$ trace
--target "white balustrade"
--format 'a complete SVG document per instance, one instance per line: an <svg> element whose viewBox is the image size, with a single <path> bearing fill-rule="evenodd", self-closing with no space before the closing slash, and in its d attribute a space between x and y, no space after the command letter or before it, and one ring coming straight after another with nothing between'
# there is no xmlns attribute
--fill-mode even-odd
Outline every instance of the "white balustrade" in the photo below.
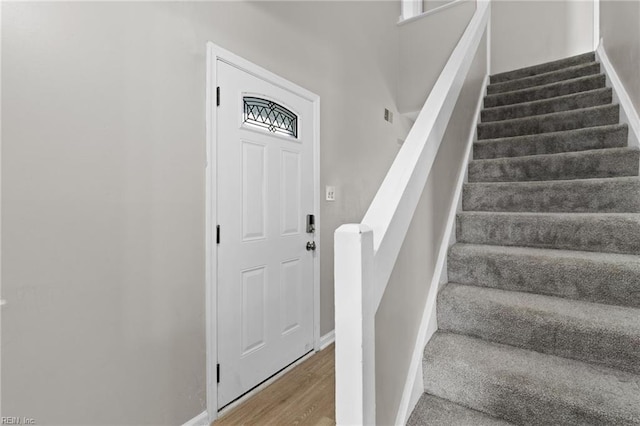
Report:
<svg viewBox="0 0 640 426"><path fill-rule="evenodd" d="M468 26L446 64L361 223L341 225L335 232L335 267L336 401L336 420L338 425L375 424L375 316L415 211L465 79L486 28L490 12L490 1L477 1L477 9Z"/></svg>

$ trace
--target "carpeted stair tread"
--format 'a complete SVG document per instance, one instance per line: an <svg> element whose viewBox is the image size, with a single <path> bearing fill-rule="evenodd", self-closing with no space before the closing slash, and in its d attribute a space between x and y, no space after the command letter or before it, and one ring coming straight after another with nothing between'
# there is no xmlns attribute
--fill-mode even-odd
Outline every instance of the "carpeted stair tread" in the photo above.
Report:
<svg viewBox="0 0 640 426"><path fill-rule="evenodd" d="M640 178L636 177L572 180L525 182L509 182L469 183L464 185L463 192L463 210L468 211L529 212L608 213L640 213Z"/></svg>
<svg viewBox="0 0 640 426"><path fill-rule="evenodd" d="M640 214L628 213L541 213L463 212L457 215L457 241L464 243L545 248L613 253L640 254Z"/></svg>
<svg viewBox="0 0 640 426"><path fill-rule="evenodd" d="M579 301L549 296L450 283L438 295L438 326L441 331L463 334L494 342L623 370L636 374L640 373L640 352L637 347L640 340L640 309Z"/></svg>
<svg viewBox="0 0 640 426"><path fill-rule="evenodd" d="M548 84L514 91L484 96L484 107L488 108L516 104L557 97L580 92L606 87L606 77L602 74L597 74Z"/></svg>
<svg viewBox="0 0 640 426"><path fill-rule="evenodd" d="M447 285L439 291L436 308L438 329L424 349L423 370L424 395L410 424L458 424L484 424L466 417L481 412L496 419L523 425L640 425L640 149L628 147L628 125L620 123L620 109L592 52L492 76L486 94L462 196L462 211L456 215L456 243L450 247L447 258Z"/></svg>
<svg viewBox="0 0 640 426"><path fill-rule="evenodd" d="M602 88L593 90L536 101L485 109L481 111L481 121L486 123L547 114L609 104L612 102L612 88Z"/></svg>
<svg viewBox="0 0 640 426"><path fill-rule="evenodd" d="M603 105L576 110L564 111L534 116L494 122L482 123L478 124L477 132L479 140L518 136L552 132L604 125L618 124L619 120L619 105Z"/></svg>
<svg viewBox="0 0 640 426"><path fill-rule="evenodd" d="M449 249L447 264L449 280L456 283L562 297L577 300L640 308L640 257L626 254L598 253L582 251L484 245L457 243Z"/></svg>
<svg viewBox="0 0 640 426"><path fill-rule="evenodd" d="M612 148L606 149L539 155L479 160L474 160L469 163L468 172L468 182L504 182L527 181L542 181L637 176L639 175L640 155L640 150L628 148Z"/></svg>
<svg viewBox="0 0 640 426"><path fill-rule="evenodd" d="M583 425L587 424L636 425L640 423L640 376L627 372L505 345L498 344L458 334L437 332L426 346L424 353L423 374L425 392L520 425Z"/></svg>
<svg viewBox="0 0 640 426"><path fill-rule="evenodd" d="M470 409L438 397L424 393L419 400L412 414L407 422L407 426L449 426L453 425L460 426L507 426L512 424L498 419L497 419L475 410Z"/></svg>
<svg viewBox="0 0 640 426"><path fill-rule="evenodd" d="M596 60L594 51L586 53L541 64L531 66L515 70L495 74L490 77L491 84L517 79L523 78L539 74L542 74L561 69L581 64L592 62Z"/></svg>
<svg viewBox="0 0 640 426"><path fill-rule="evenodd" d="M626 147L628 138L628 126L623 124L610 125L533 135L520 136L508 138L490 139L475 142L473 149L474 159L487 159L535 155L552 154L566 152L573 152L597 149Z"/></svg>
<svg viewBox="0 0 640 426"><path fill-rule="evenodd" d="M546 73L503 82L490 84L487 88L487 95L508 92L552 83L600 73L600 64L597 62L588 62L590 63L581 64L552 71Z"/></svg>

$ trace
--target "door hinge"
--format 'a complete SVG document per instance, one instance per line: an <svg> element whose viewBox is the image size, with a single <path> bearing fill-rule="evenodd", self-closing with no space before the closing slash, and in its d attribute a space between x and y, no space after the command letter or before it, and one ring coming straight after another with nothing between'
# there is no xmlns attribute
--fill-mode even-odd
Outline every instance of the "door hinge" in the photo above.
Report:
<svg viewBox="0 0 640 426"><path fill-rule="evenodd" d="M219 244L220 244L220 225L217 225L216 230L216 243Z"/></svg>
<svg viewBox="0 0 640 426"><path fill-rule="evenodd" d="M216 105L219 106L220 106L220 88L221 87L217 86L216 91Z"/></svg>
<svg viewBox="0 0 640 426"><path fill-rule="evenodd" d="M220 383L220 364L217 364L216 372L217 378L217 383Z"/></svg>

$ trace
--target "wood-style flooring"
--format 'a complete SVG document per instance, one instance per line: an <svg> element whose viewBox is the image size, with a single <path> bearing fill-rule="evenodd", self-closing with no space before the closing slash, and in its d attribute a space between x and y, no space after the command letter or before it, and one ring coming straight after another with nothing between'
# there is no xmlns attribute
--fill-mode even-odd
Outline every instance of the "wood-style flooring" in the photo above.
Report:
<svg viewBox="0 0 640 426"><path fill-rule="evenodd" d="M280 426L293 425L330 426L335 425L335 394L334 343L294 368L272 384L261 391L214 422L212 426L241 425L276 425Z"/></svg>

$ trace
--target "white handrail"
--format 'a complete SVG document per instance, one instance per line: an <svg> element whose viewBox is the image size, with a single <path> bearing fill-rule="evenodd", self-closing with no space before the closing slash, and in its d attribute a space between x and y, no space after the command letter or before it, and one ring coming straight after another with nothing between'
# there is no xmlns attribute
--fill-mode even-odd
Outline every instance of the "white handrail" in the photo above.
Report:
<svg viewBox="0 0 640 426"><path fill-rule="evenodd" d="M391 273L422 192L459 94L487 23L489 2L478 2L478 8L440 75L398 154L365 215L362 222L373 230L376 271L376 307L378 306Z"/></svg>
<svg viewBox="0 0 640 426"><path fill-rule="evenodd" d="M445 66L364 217L361 224L342 225L335 232L335 253L336 365L336 420L339 425L375 424L375 341L374 318L401 248L465 79L486 28L490 11L490 0L477 1L477 10Z"/></svg>

